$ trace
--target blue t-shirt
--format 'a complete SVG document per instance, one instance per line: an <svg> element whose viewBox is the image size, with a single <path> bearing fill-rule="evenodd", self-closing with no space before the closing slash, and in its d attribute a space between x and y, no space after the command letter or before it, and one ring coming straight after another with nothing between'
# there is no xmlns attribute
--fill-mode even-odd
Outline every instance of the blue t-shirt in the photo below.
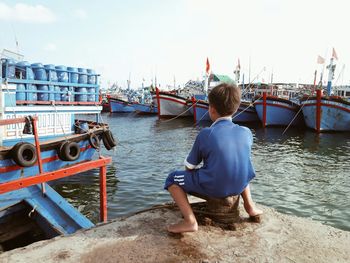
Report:
<svg viewBox="0 0 350 263"><path fill-rule="evenodd" d="M195 169L203 160L203 165L200 169L193 170L193 175L203 192L209 196L218 197L225 197L231 195L237 195L241 194L250 181L255 177L255 172L251 160L251 148L253 141L253 137L251 131L247 128L232 123L231 118L224 117L217 120L211 127L203 129L197 136L191 151L185 161L186 168Z"/></svg>

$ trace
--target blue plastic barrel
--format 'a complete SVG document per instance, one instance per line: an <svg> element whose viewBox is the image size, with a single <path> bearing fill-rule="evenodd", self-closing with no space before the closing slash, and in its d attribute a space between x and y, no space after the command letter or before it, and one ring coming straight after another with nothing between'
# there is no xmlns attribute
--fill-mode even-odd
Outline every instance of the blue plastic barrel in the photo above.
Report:
<svg viewBox="0 0 350 263"><path fill-rule="evenodd" d="M21 62L16 63L16 76L21 79L34 80L34 75L33 71L29 62L25 61L21 61Z"/></svg>
<svg viewBox="0 0 350 263"><path fill-rule="evenodd" d="M28 92L26 94L26 100L29 101L36 101L37 99L37 95L36 91L37 89L36 85L28 84L26 84L26 89Z"/></svg>
<svg viewBox="0 0 350 263"><path fill-rule="evenodd" d="M96 74L94 70L92 69L87 69L88 77L88 84L96 84Z"/></svg>
<svg viewBox="0 0 350 263"><path fill-rule="evenodd" d="M58 80L57 73L54 65L50 64L46 64L48 65L44 65L45 71L46 69L47 79L48 81L57 82Z"/></svg>
<svg viewBox="0 0 350 263"><path fill-rule="evenodd" d="M69 78L70 83L78 83L79 77L78 69L74 67L68 67L67 70L68 70Z"/></svg>
<svg viewBox="0 0 350 263"><path fill-rule="evenodd" d="M25 85L23 84L17 84L16 89L16 100L26 100L26 93L24 92L25 90Z"/></svg>
<svg viewBox="0 0 350 263"><path fill-rule="evenodd" d="M87 100L89 102L94 102L95 100L95 93L94 95L95 91L95 88L88 88L87 91L88 91Z"/></svg>
<svg viewBox="0 0 350 263"><path fill-rule="evenodd" d="M2 59L2 76L3 78L7 78L14 79L15 78L16 62L12 59Z"/></svg>
<svg viewBox="0 0 350 263"><path fill-rule="evenodd" d="M60 92L61 90L59 86L54 86L54 93L55 91L54 96L54 100L57 101L61 101L61 96Z"/></svg>
<svg viewBox="0 0 350 263"><path fill-rule="evenodd" d="M80 88L75 88L75 92L82 93L80 94L76 94L75 97L75 101L82 102L86 102L87 100L87 89L84 87L78 87Z"/></svg>
<svg viewBox="0 0 350 263"><path fill-rule="evenodd" d="M47 77L45 69L42 63L34 63L30 65L32 66L31 67L34 73L35 79L35 80L46 81L47 81Z"/></svg>
<svg viewBox="0 0 350 263"><path fill-rule="evenodd" d="M87 70L84 68L78 68L79 76L78 82L81 84L87 84Z"/></svg>
<svg viewBox="0 0 350 263"><path fill-rule="evenodd" d="M60 87L60 91L64 93L61 93L61 101L69 101L68 91L68 87Z"/></svg>
<svg viewBox="0 0 350 263"><path fill-rule="evenodd" d="M57 66L55 67L56 69L58 80L58 82L63 82L67 83L68 82L68 78L67 67L63 66Z"/></svg>
<svg viewBox="0 0 350 263"><path fill-rule="evenodd" d="M48 88L49 91L48 98L49 101L54 101L55 99L55 92L54 94L55 89L53 85L49 85Z"/></svg>
<svg viewBox="0 0 350 263"><path fill-rule="evenodd" d="M38 101L48 101L49 99L49 94L47 93L48 89L48 86L46 85L38 85L37 88L38 91L37 96ZM47 91L45 92L38 92L40 91Z"/></svg>

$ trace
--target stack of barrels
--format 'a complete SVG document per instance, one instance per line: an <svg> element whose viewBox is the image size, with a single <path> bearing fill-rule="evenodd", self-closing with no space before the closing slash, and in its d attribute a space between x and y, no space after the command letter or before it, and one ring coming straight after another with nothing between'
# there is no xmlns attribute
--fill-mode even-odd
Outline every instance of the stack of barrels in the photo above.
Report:
<svg viewBox="0 0 350 263"><path fill-rule="evenodd" d="M17 83L16 92L16 100L25 101L62 101L66 102L70 101L83 102L95 102L98 97L97 95L98 91L97 75L94 70L90 69L61 66L57 66L50 64L44 65L41 63L35 63L31 64L25 61L17 62L11 59L2 59L2 78L6 78L10 84L12 79L26 80L22 83Z"/></svg>

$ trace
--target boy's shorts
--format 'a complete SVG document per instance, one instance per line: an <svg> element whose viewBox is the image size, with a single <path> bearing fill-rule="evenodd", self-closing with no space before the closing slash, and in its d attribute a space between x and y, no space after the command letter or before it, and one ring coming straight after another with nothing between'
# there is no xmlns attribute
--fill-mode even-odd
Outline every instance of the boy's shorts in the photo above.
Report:
<svg viewBox="0 0 350 263"><path fill-rule="evenodd" d="M180 186L186 193L192 193L205 194L198 182L197 175L196 177L195 171L175 171L171 173L170 173L167 178L165 182L164 189L168 190L168 187L174 184L176 184Z"/></svg>

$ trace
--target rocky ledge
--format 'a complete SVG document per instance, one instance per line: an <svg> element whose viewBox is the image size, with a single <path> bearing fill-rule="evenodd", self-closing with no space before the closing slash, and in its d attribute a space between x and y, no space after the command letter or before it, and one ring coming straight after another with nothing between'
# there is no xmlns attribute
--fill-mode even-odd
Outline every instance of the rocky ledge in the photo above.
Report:
<svg viewBox="0 0 350 263"><path fill-rule="evenodd" d="M281 214L268 207L258 206L265 211L261 223L252 223L245 220L236 225L236 231L226 230L219 227L210 225L200 225L198 232L179 235L171 235L166 232L166 225L179 221L180 215L179 210L160 207L115 220L105 224L99 225L91 229L77 232L73 235L58 237L50 240L38 242L26 247L13 250L0 255L0 262L175 262L313 262L350 262L350 232L339 230L308 219ZM241 210L241 217L247 216Z"/></svg>

